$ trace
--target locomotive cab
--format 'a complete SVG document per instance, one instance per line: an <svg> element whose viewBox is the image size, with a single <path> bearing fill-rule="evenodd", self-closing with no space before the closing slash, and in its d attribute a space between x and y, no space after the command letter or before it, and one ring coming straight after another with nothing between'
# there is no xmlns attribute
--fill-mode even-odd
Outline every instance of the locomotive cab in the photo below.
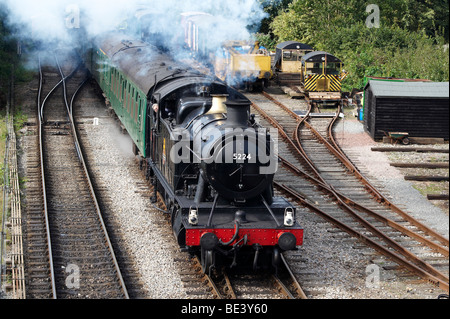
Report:
<svg viewBox="0 0 450 319"><path fill-rule="evenodd" d="M313 51L312 47L306 44L295 41L287 41L277 45L275 59L272 67L277 76L277 82L280 84L296 85L300 85L300 77L302 66L302 57L308 53Z"/></svg>

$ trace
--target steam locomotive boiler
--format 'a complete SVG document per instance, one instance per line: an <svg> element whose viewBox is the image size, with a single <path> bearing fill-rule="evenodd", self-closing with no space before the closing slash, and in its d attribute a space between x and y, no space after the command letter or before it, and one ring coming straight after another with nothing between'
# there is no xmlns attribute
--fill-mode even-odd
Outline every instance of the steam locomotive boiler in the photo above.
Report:
<svg viewBox="0 0 450 319"><path fill-rule="evenodd" d="M302 244L303 232L295 217L295 208L283 198L273 196L273 179L278 164L273 139L267 130L262 128L250 113L250 100L218 79L198 72L176 61L150 44L128 39L124 34L110 34L99 38L84 57L88 67L101 88L107 102L115 112L133 140L135 154L140 156L142 165L154 187L153 202L159 197L164 203L166 213L170 215L174 235L181 248L200 255L203 271L210 272L212 268L222 265L234 266L240 264L250 264L255 268L276 266L282 251L291 250Z"/></svg>

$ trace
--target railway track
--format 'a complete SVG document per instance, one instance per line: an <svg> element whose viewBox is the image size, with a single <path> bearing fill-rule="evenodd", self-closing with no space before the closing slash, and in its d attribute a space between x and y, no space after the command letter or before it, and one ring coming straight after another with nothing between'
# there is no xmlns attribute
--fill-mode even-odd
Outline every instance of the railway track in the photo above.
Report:
<svg viewBox="0 0 450 319"><path fill-rule="evenodd" d="M337 120L340 110L329 114L311 114L311 110L306 103L301 111L304 117L298 116L299 111L285 106L266 94L248 96L253 102L253 108L259 113L261 118L277 128L283 141L279 143L282 166L275 179L277 189L293 198L300 204L307 207L349 234L363 240L367 244L382 254L445 291L448 291L448 240L421 224L390 202L366 180L346 157L334 140L332 132L333 125ZM296 178L292 178L293 172Z"/></svg>
<svg viewBox="0 0 450 319"><path fill-rule="evenodd" d="M83 82L86 75L76 67L68 65L62 68L57 62L57 67L40 67L40 79L38 95L38 137L36 145L40 155L34 158L28 158L36 165L34 173L31 175L33 187L28 190L28 196L34 198L27 215L28 269L28 298L51 298L55 299L74 298L128 298L128 293L100 212L99 207L79 143L71 111L75 97ZM69 103L69 95L73 96Z"/></svg>
<svg viewBox="0 0 450 319"><path fill-rule="evenodd" d="M282 264L276 274L264 272L245 272L235 271L228 269L216 269L210 274L204 274L201 270L201 263L198 257L188 257L187 254L184 258L178 257L177 261L186 264L191 264L189 268L182 272L184 284L188 291L187 295L203 298L226 299L307 299L307 297L293 273L290 269L286 260L282 256Z"/></svg>

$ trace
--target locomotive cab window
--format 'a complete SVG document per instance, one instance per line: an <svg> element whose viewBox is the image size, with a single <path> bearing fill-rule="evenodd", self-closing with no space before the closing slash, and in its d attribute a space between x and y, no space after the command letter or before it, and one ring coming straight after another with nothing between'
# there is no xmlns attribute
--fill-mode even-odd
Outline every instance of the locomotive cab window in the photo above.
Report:
<svg viewBox="0 0 450 319"><path fill-rule="evenodd" d="M298 57L299 57L298 53L294 51L284 51L283 54L283 61L298 61Z"/></svg>
<svg viewBox="0 0 450 319"><path fill-rule="evenodd" d="M321 62L317 62L315 63L307 63L307 69L306 73L309 74L322 74L323 72L323 65Z"/></svg>
<svg viewBox="0 0 450 319"><path fill-rule="evenodd" d="M334 75L338 75L339 73L339 67L338 63L328 63L326 67L326 70L327 74Z"/></svg>

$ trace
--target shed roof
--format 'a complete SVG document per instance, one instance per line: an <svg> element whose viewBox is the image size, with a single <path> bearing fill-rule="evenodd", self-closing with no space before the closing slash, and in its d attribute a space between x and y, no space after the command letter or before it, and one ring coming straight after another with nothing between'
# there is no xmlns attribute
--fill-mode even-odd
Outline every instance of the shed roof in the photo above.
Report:
<svg viewBox="0 0 450 319"><path fill-rule="evenodd" d="M283 42L277 45L277 49L282 49L305 50L313 50L313 48L307 44L301 43L297 41L285 41L287 42Z"/></svg>
<svg viewBox="0 0 450 319"><path fill-rule="evenodd" d="M415 98L437 98L441 99L445 98L449 99L449 82L394 82L370 80L366 86L365 90L370 87L374 95L374 96L384 98L394 97Z"/></svg>

